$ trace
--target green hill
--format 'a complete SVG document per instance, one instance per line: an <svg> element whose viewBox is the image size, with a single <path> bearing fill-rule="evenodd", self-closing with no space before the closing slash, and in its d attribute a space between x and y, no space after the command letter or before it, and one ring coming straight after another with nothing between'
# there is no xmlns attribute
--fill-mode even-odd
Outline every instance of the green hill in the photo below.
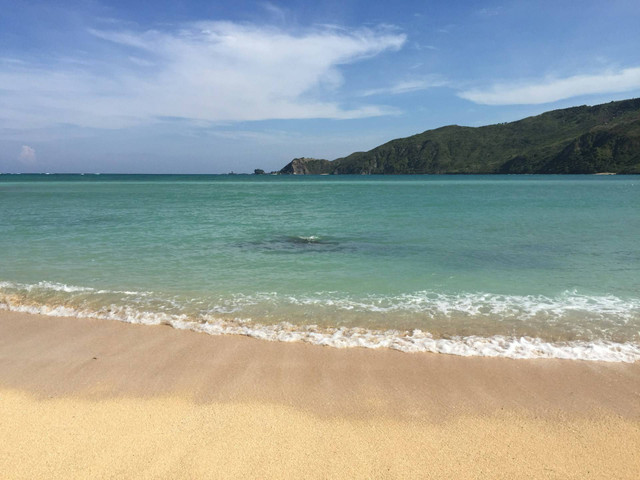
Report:
<svg viewBox="0 0 640 480"><path fill-rule="evenodd" d="M408 137L393 140L366 152L358 152L332 161L306 158L295 159L281 170L281 174L483 174L502 173L506 174L529 173L640 173L640 98L588 107L584 106L552 111L513 122L481 127L446 126Z"/></svg>

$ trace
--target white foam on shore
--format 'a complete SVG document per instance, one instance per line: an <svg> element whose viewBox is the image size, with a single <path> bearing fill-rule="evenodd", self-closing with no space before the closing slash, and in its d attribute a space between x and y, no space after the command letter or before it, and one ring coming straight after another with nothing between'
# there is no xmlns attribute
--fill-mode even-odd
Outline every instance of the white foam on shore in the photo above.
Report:
<svg viewBox="0 0 640 480"><path fill-rule="evenodd" d="M124 291L116 290L102 290L89 287L75 286L54 282L42 281L35 284L24 284L0 281L0 290L5 289L19 289L28 292L36 291L36 290L57 292L72 293L83 293L106 294L117 294L143 296L149 295L151 292Z"/></svg>
<svg viewBox="0 0 640 480"><path fill-rule="evenodd" d="M353 298L334 292L317 292L312 296L297 297L272 293L263 293L251 295L238 294L216 307L223 311L230 312L241 311L245 306L269 303L286 303L290 305L326 307L345 311L379 313L413 313L433 318L458 314L473 316L508 316L526 319L544 315L558 318L574 312L584 313L604 317L615 317L621 320L628 320L640 317L640 299L622 299L612 295L590 296L571 291L564 292L556 297L551 297L540 295L506 295L478 292L453 294L425 291L415 293L385 296L371 295L360 298Z"/></svg>
<svg viewBox="0 0 640 480"><path fill-rule="evenodd" d="M16 302L13 295L1 295L0 300L0 309L51 316L64 316L115 320L130 323L151 325L166 324L178 329L190 330L215 335L243 335L263 340L287 342L303 342L337 348L363 347L368 348L389 348L405 352L427 352L469 356L500 357L516 359L548 358L631 363L640 360L640 345L632 342L620 343L601 340L591 341L548 342L538 338L497 335L486 337L473 335L444 338L435 338L432 334L416 329L409 331L391 330L378 330L350 327L331 328L312 325L295 325L285 322L266 325L242 318L229 319L217 317L214 313L205 314L196 320L184 314L140 310L129 306L113 305L96 309L75 307L67 305L53 305ZM72 292L85 292L74 287L67 287ZM56 286L56 291L68 291ZM43 283L39 288L48 288Z"/></svg>
<svg viewBox="0 0 640 480"><path fill-rule="evenodd" d="M355 297L338 292L320 291L310 295L297 296L268 292L230 295L210 302L201 298L199 302L208 313L230 314L241 313L251 306L269 306L276 307L297 306L348 312L378 314L419 314L425 318L452 317L456 315L481 317L531 319L535 317L559 319L569 315L576 314L623 323L640 318L640 298L624 299L611 295L586 295L573 291L566 291L554 297L539 295L508 295L482 292L446 293L426 291L395 295L368 295ZM141 299L162 301L179 309L187 305L175 299L145 291L108 290L43 281L33 284L28 284L0 281L0 294L7 293L48 294L53 292L94 295L125 295L129 304Z"/></svg>

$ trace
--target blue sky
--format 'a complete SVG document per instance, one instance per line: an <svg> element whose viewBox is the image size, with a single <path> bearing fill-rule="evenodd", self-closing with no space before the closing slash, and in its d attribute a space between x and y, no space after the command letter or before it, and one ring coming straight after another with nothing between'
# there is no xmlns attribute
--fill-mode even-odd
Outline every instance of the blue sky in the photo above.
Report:
<svg viewBox="0 0 640 480"><path fill-rule="evenodd" d="M477 126L514 120L558 108L640 97L640 3L636 1L518 1L508 2L454 1L190 1L0 1L0 172L26 172L221 173L279 169L294 157L306 156L332 159L400 137L451 124Z"/></svg>

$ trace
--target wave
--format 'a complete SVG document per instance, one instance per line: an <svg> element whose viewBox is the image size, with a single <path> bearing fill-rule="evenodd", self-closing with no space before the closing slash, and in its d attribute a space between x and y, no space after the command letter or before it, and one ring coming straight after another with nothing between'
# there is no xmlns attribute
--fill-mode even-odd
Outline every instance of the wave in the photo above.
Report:
<svg viewBox="0 0 640 480"><path fill-rule="evenodd" d="M36 290L46 291L72 293L85 292L99 294L118 294L143 296L150 295L152 292L125 291L117 290L102 290L88 287L68 285L55 282L42 281L35 284L23 284L11 282L0 281L0 293L3 289L22 290L27 292L38 291Z"/></svg>
<svg viewBox="0 0 640 480"><path fill-rule="evenodd" d="M221 303L228 309L235 312L247 306L265 303L287 303L291 305L329 307L346 311L381 313L419 313L433 318L458 314L474 316L517 316L522 319L527 319L542 315L552 316L558 318L573 312L612 317L628 320L640 317L640 299L622 299L613 295L595 296L584 295L574 291L564 292L556 297L550 297L542 295L506 295L476 292L472 293L449 294L437 292L422 291L409 294L389 295L369 295L358 298L343 295L336 292L317 292L311 296L296 296L273 293L263 293L248 295L236 294Z"/></svg>
<svg viewBox="0 0 640 480"><path fill-rule="evenodd" d="M251 306L290 306L313 307L338 311L379 314L399 313L418 314L428 318L451 317L458 315L498 318L517 317L523 321L537 317L548 317L558 320L569 314L587 315L593 318L607 318L625 322L640 318L640 299L624 299L611 295L586 295L573 291L566 291L554 297L539 295L509 295L479 292L450 294L441 292L421 291L408 294L352 296L338 292L322 291L307 295L291 295L272 292L249 294L238 293L212 299L204 307L207 311L217 313L233 313L240 312ZM177 301L166 296L148 291L115 290L101 289L44 281L33 284L28 284L0 281L0 294L5 293L49 294L55 292L75 294L83 294L87 297L103 295L131 297L130 301L138 301L143 298L162 300L175 305ZM200 303L206 302L201 298Z"/></svg>
<svg viewBox="0 0 640 480"><path fill-rule="evenodd" d="M525 320L542 314L556 321L568 312L606 317L614 323L632 323L631 328L637 329L636 323L640 316L640 299L625 300L612 296L586 296L568 291L556 298L537 296L509 296L484 293L452 295L430 292L420 292L406 295L378 297L374 296L356 299L325 293L307 297L299 297L270 293L251 295L235 295L198 311L187 312L176 300L167 300L165 306L149 308L153 303L142 303L155 295L151 292L104 290L47 282L30 285L0 281L0 309L52 316L65 316L114 320L130 323L153 325L164 324L177 328L217 335L243 335L268 341L302 342L338 348L360 347L369 348L389 348L406 352L428 352L468 356L502 357L517 359L549 358L631 363L640 360L640 344L632 341L611 341L604 338L567 341L549 341L534 336L497 334L491 335L437 335L419 328L402 329L382 329L345 326L341 327L298 324L284 321L261 322L252 317L242 317L249 306L263 307L270 304L279 309L283 304L335 308L339 310L387 314L391 312L420 313L449 316L462 313L472 316L521 315ZM100 305L95 302L71 301L74 297L91 298L99 294L119 296L118 303ZM70 295L64 299L32 298L32 292L54 292Z"/></svg>

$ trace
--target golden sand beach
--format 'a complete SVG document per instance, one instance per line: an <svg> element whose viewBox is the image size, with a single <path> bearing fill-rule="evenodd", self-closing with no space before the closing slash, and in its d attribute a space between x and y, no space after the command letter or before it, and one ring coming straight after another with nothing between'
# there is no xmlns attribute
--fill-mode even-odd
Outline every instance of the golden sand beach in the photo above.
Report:
<svg viewBox="0 0 640 480"><path fill-rule="evenodd" d="M2 479L73 478L576 478L637 479L640 471L640 365L556 360L518 360L426 354L408 354L389 350L335 349L296 343L274 343L236 336L212 336L160 326L148 327L101 320L50 317L0 311L0 470Z"/></svg>

